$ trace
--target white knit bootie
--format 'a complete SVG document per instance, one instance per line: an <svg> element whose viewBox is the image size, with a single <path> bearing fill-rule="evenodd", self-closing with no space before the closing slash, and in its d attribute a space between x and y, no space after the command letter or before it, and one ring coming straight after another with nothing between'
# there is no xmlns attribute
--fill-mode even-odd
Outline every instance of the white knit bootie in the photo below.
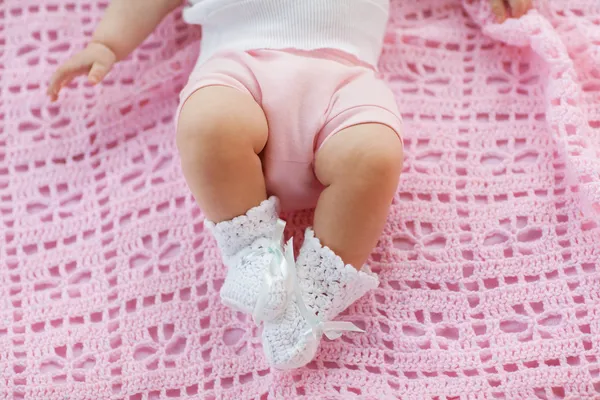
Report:
<svg viewBox="0 0 600 400"><path fill-rule="evenodd" d="M287 299L286 276L286 261L282 244L283 232L286 223L279 219L277 211L278 201L276 197L272 197L242 215L231 220L215 224L209 221L205 223L216 239L228 271L220 293L223 304L235 310L253 315L256 322L275 319L284 311Z"/></svg>
<svg viewBox="0 0 600 400"><path fill-rule="evenodd" d="M369 291L377 287L379 283L378 278L365 266L362 271L357 271L352 265L347 265L330 249L322 246L311 229L307 229L305 240L295 266L296 272L293 284L293 293L283 314L276 320L265 322L262 338L264 352L271 365L277 369L289 369L298 368L307 364L315 357L322 334L333 340L339 338L344 331L363 332L350 322L331 322L336 316Z"/></svg>

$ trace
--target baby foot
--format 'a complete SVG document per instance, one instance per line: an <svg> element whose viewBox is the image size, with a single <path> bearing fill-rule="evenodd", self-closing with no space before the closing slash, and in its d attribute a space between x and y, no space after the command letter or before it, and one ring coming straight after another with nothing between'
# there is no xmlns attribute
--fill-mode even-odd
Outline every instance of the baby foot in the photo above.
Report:
<svg viewBox="0 0 600 400"><path fill-rule="evenodd" d="M274 319L282 313L286 305L287 295L285 282L287 261L283 251L282 240L285 222L278 218L277 208L278 200L274 196L264 201L260 205L249 210L246 214L218 224L206 221L206 226L214 234L228 270L220 295L224 304L238 311L253 315L257 322L264 320Z"/></svg>
<svg viewBox="0 0 600 400"><path fill-rule="evenodd" d="M288 296L288 269L289 261L293 262L293 250L289 246L285 251L282 244L283 233L285 222L278 220L278 229L274 234L274 238L259 238L249 246L243 249L229 260L229 269L220 293L223 304L235 310L253 315L255 322L268 321L277 318L284 310Z"/></svg>
<svg viewBox="0 0 600 400"><path fill-rule="evenodd" d="M346 264L327 247L322 247L318 239L314 237L314 233L309 228L295 268L297 273L292 275L293 291L290 301L282 315L275 320L265 322L262 338L264 352L270 364L276 369L291 369L303 366L310 362L316 354L321 337L325 335L332 340L340 337L342 333L348 331L363 332L350 322L332 322L332 320L350 305L370 290L378 286L378 279L366 266L361 272Z"/></svg>

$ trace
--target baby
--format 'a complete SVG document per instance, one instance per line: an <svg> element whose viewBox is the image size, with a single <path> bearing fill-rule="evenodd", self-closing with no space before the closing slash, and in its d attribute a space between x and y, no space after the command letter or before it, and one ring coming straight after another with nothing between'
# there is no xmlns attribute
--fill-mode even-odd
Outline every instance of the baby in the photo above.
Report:
<svg viewBox="0 0 600 400"><path fill-rule="evenodd" d="M389 0L191 0L183 15L186 22L203 25L201 56L182 93L177 118L177 139L184 175L215 237L228 270L220 295L225 306L253 315L255 321L264 323L262 340L266 358L275 369L300 368L312 360L323 334L334 340L345 331L361 331L349 322L332 322L337 315L378 284L378 279L364 264L381 234L399 179L403 161L402 124L393 93L376 75L375 68L381 52L389 11ZM112 0L88 47L64 63L52 77L47 93L56 101L59 90L77 76L85 73L92 84L100 82L116 62L127 57L167 15L179 6L182 0ZM290 244L282 245L284 223L278 217L278 211L315 207L314 228L308 230L296 262ZM529 8L528 0L492 0L492 7L499 19L521 15Z"/></svg>

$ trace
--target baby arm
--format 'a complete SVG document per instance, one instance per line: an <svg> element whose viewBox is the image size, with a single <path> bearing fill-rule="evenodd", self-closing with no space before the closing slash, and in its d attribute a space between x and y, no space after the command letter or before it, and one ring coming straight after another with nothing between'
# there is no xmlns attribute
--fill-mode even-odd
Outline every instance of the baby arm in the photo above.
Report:
<svg viewBox="0 0 600 400"><path fill-rule="evenodd" d="M494 14L500 23L504 22L508 16L515 18L519 18L527 13L532 6L532 0L490 0L490 1Z"/></svg>
<svg viewBox="0 0 600 400"><path fill-rule="evenodd" d="M150 35L163 18L181 4L182 0L112 0L94 33L91 41L84 50L76 54L60 66L51 78L47 93L53 101L57 99L59 91L77 76L87 74L90 82L95 84L101 81L116 62L124 59Z"/></svg>

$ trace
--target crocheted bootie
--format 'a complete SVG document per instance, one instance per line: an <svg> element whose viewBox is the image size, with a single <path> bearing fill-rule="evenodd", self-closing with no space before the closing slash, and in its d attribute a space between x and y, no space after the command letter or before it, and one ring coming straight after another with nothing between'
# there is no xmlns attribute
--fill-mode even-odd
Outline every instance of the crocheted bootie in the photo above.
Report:
<svg viewBox="0 0 600 400"><path fill-rule="evenodd" d="M277 369L291 369L303 366L313 360L323 333L332 340L339 338L344 331L363 332L350 322L330 322L340 313L370 290L376 288L379 283L378 278L365 266L361 272L350 265L346 265L331 249L322 246L311 229L308 229L295 267L296 271L291 298L282 316L275 320L265 323L262 338L264 352L271 365Z"/></svg>
<svg viewBox="0 0 600 400"><path fill-rule="evenodd" d="M274 319L282 313L285 307L287 298L286 279L286 262L282 245L283 231L286 223L279 219L277 211L278 201L276 197L272 197L242 215L231 220L215 224L209 221L204 222L210 231L214 234L228 271L220 293L223 304L237 311L252 314L256 322Z"/></svg>

